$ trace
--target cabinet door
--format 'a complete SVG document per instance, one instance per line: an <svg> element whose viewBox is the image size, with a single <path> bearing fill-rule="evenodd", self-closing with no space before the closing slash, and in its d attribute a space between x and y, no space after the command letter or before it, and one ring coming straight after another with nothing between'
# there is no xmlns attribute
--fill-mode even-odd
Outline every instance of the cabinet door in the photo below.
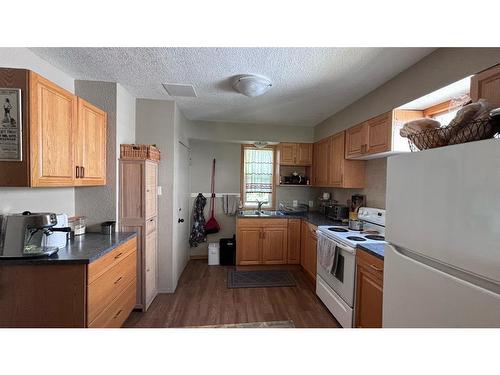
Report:
<svg viewBox="0 0 500 375"><path fill-rule="evenodd" d="M308 225L306 221L301 221L300 236L300 264L305 270L306 264L307 242L308 236Z"/></svg>
<svg viewBox="0 0 500 375"><path fill-rule="evenodd" d="M355 314L355 327L378 328L382 327L382 314L383 292L383 261L363 251L358 251L356 258L357 263L356 270L356 291Z"/></svg>
<svg viewBox="0 0 500 375"><path fill-rule="evenodd" d="M260 227L255 227L253 228L238 228L237 233L237 265L256 265L261 263L261 243L262 231Z"/></svg>
<svg viewBox="0 0 500 375"><path fill-rule="evenodd" d="M331 156L329 162L329 185L336 187L343 187L343 183L344 151L345 133L341 132L331 137Z"/></svg>
<svg viewBox="0 0 500 375"><path fill-rule="evenodd" d="M308 229L309 233L307 241L306 267L306 269L310 275L314 280L316 279L317 265L317 236L315 232L317 227L311 224L308 224Z"/></svg>
<svg viewBox="0 0 500 375"><path fill-rule="evenodd" d="M362 156L367 150L367 141L368 143L367 134L367 122L362 123L350 128L346 130L345 155L346 159Z"/></svg>
<svg viewBox="0 0 500 375"><path fill-rule="evenodd" d="M330 151L331 138L326 138L314 144L314 184L317 186L328 186L328 170Z"/></svg>
<svg viewBox="0 0 500 375"><path fill-rule="evenodd" d="M145 164L145 218L148 219L152 217L157 216L157 175L158 165L154 162L146 161Z"/></svg>
<svg viewBox="0 0 500 375"><path fill-rule="evenodd" d="M279 145L280 159L279 157L280 163L280 165L296 165L296 146L298 146L294 143L280 143Z"/></svg>
<svg viewBox="0 0 500 375"><path fill-rule="evenodd" d="M146 229L145 252L145 270L144 268L145 275L144 279L145 283L145 309L147 309L157 294L157 241L156 218L152 218L146 222ZM149 224L153 222L153 225Z"/></svg>
<svg viewBox="0 0 500 375"><path fill-rule="evenodd" d="M106 185L106 138L107 116L105 112L82 99L78 97L78 129L76 143L76 159L77 177L75 181L76 185Z"/></svg>
<svg viewBox="0 0 500 375"><path fill-rule="evenodd" d="M73 186L75 181L74 155L75 145L75 135L77 119L77 97L40 76L30 71L30 157L32 166L31 171L31 186L38 187L61 186Z"/></svg>
<svg viewBox="0 0 500 375"><path fill-rule="evenodd" d="M304 143L300 143L296 145L296 165L304 166L308 166L312 165L313 153L313 146L312 144Z"/></svg>
<svg viewBox="0 0 500 375"><path fill-rule="evenodd" d="M301 219L288 219L288 247L287 264L299 264L301 261Z"/></svg>
<svg viewBox="0 0 500 375"><path fill-rule="evenodd" d="M262 264L287 264L287 255L288 251L287 242L287 228L274 228L264 228L262 234L263 232L262 251Z"/></svg>
<svg viewBox="0 0 500 375"><path fill-rule="evenodd" d="M128 232L133 232L137 233L137 239L136 270L137 275L136 282L136 299L135 308L145 310L145 305L144 300L145 298L144 285L145 287L143 267L145 266L144 252L145 242L144 238L145 234L145 230L144 226L124 225L120 227L121 231Z"/></svg>
<svg viewBox="0 0 500 375"><path fill-rule="evenodd" d="M500 107L500 65L497 65L473 76L471 79L470 95L472 100L476 101L482 98L486 99L493 107Z"/></svg>
<svg viewBox="0 0 500 375"><path fill-rule="evenodd" d="M367 148L366 153L373 154L390 151L391 150L392 132L392 111L383 114L372 119L367 122L368 135L368 144Z"/></svg>

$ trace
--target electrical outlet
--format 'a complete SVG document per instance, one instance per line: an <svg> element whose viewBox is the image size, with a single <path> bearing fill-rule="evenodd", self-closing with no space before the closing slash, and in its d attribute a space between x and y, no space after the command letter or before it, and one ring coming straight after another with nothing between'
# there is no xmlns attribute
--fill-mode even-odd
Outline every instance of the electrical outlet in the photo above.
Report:
<svg viewBox="0 0 500 375"><path fill-rule="evenodd" d="M162 188L163 187L159 186L157 188L157 195L160 196L162 195Z"/></svg>
<svg viewBox="0 0 500 375"><path fill-rule="evenodd" d="M309 202L309 206L311 209L314 205L314 202L312 200L309 200L308 204Z"/></svg>
<svg viewBox="0 0 500 375"><path fill-rule="evenodd" d="M293 200L293 207L297 207L298 205L298 201L297 200Z"/></svg>

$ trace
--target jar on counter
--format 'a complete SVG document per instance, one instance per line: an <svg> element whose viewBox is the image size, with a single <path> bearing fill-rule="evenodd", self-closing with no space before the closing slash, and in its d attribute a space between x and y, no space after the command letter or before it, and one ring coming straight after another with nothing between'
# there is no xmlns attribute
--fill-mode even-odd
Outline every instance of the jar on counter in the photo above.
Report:
<svg viewBox="0 0 500 375"><path fill-rule="evenodd" d="M71 232L72 236L76 236L85 234L86 230L86 217L84 216L76 216L68 219L69 225L71 229Z"/></svg>

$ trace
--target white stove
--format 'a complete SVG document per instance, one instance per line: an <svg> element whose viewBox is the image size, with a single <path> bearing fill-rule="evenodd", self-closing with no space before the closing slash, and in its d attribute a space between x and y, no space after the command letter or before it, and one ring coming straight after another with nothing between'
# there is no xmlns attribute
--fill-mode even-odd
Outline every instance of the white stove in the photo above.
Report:
<svg viewBox="0 0 500 375"><path fill-rule="evenodd" d="M363 231L356 231L340 226L319 226L317 231L318 237L318 249L335 249L335 269L329 270L323 267L318 256L316 293L343 327L352 327L354 312L354 297L356 264L355 260L356 248L357 244L364 244L385 243L385 210L373 208L361 207L358 213L358 219L363 221Z"/></svg>

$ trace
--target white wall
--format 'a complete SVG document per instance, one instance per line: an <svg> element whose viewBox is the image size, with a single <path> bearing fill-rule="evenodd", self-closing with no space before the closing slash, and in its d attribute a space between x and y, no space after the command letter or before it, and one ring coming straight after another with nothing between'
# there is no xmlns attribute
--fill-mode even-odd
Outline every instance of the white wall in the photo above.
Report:
<svg viewBox="0 0 500 375"><path fill-rule="evenodd" d="M136 99L136 142L142 144L156 144L161 152L161 161L159 165L159 171L158 182L162 189L162 195L158 197L158 287L160 292L173 292L175 288L173 269L173 187L174 165L174 128L175 102L169 101L142 99Z"/></svg>
<svg viewBox="0 0 500 375"><path fill-rule="evenodd" d="M120 144L135 144L136 120L136 98L131 95L124 87L117 83L116 88L116 157L120 158ZM120 190L119 181L119 162L117 161L115 166L116 184L115 217L119 219L119 188ZM117 225L117 231L119 226Z"/></svg>
<svg viewBox="0 0 500 375"><path fill-rule="evenodd" d="M74 188L0 188L0 213L17 212L21 212L25 210L38 211L52 211L58 213L66 213L71 216L75 214L75 209ZM74 79L70 76L49 64L26 48L0 48L0 67L15 68L23 68L32 70L38 73L69 91L74 93Z"/></svg>

